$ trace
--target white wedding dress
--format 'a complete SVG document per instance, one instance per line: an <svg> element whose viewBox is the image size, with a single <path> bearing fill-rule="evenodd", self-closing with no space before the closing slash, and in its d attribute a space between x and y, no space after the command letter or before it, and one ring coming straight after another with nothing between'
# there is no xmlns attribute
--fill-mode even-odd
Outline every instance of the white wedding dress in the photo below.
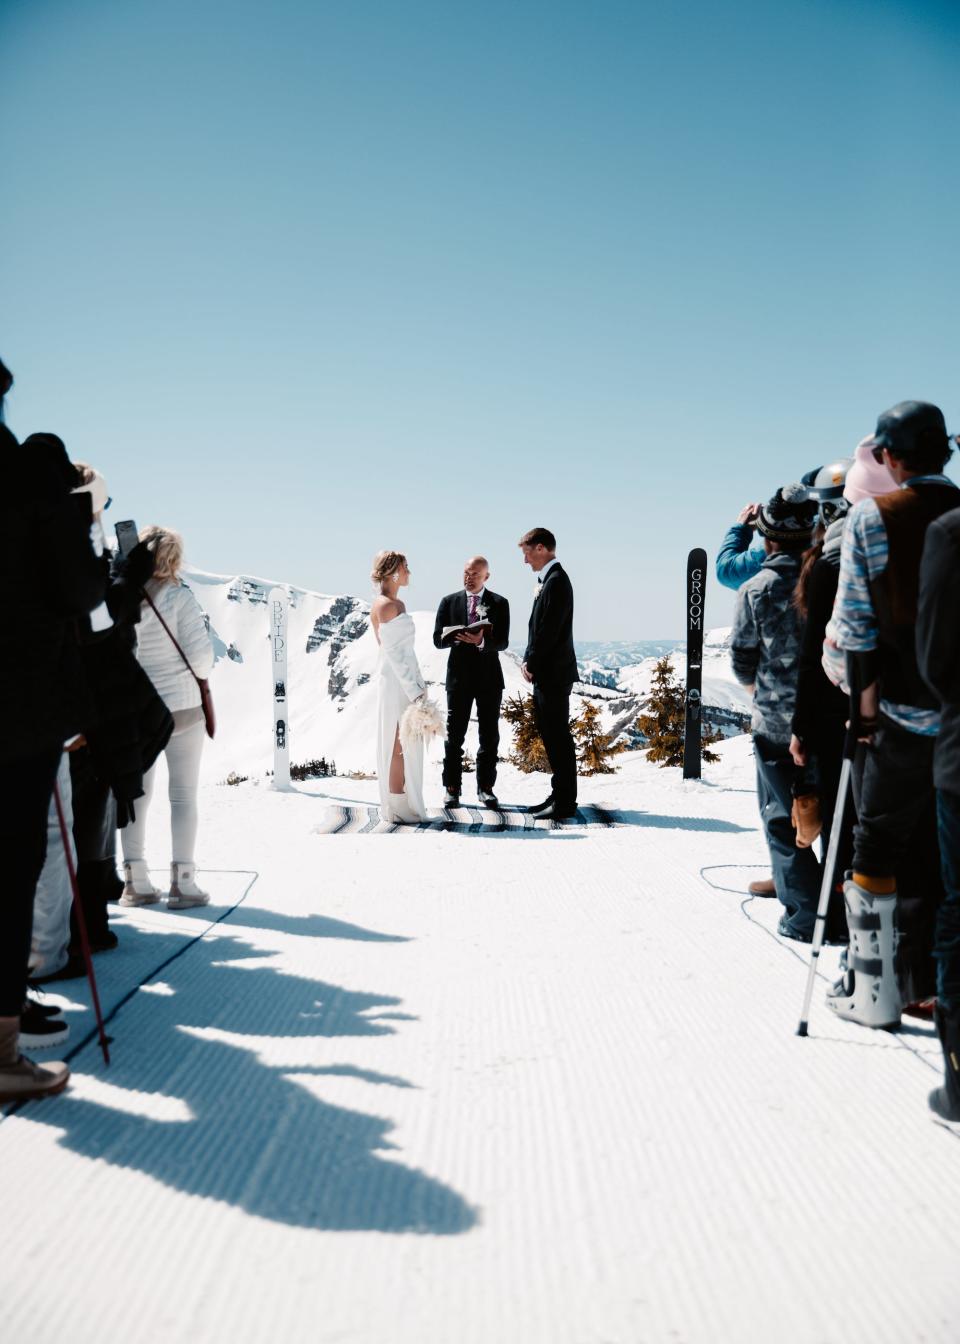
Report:
<svg viewBox="0 0 960 1344"><path fill-rule="evenodd" d="M405 612L379 626L378 736L377 766L382 816L389 821L399 820L392 806L389 785L390 766L401 718L407 706L422 695L426 689L415 652L415 626L411 616ZM404 789L406 809L421 820L428 820L423 798L423 768L424 746L423 739L419 738L404 747Z"/></svg>

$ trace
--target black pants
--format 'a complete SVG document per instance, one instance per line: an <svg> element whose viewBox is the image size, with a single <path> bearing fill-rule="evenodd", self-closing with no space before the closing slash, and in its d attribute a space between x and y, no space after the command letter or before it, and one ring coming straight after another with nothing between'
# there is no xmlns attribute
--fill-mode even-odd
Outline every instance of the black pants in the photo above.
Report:
<svg viewBox="0 0 960 1344"><path fill-rule="evenodd" d="M0 1017L19 1017L25 996L36 885L46 857L48 812L62 749L58 746L43 754L0 766L0 788L5 801L0 813L0 843L3 855L3 887L0 893Z"/></svg>
<svg viewBox="0 0 960 1344"><path fill-rule="evenodd" d="M940 869L933 767L935 737L915 734L883 716L871 746L866 747L858 802L859 820L855 830L854 870L871 877L895 877L897 885L897 916L900 935L897 959L902 991L908 999L926 998L935 992L935 971L932 954L937 911L944 895Z"/></svg>
<svg viewBox="0 0 960 1344"><path fill-rule="evenodd" d="M493 792L496 782L499 741L499 727L502 692L499 688L477 690L455 684L447 690L448 709L443 774L443 786L452 793L460 794L462 782L462 749L473 705L476 703L479 739L476 767L478 792Z"/></svg>
<svg viewBox="0 0 960 1344"><path fill-rule="evenodd" d="M116 874L116 804L108 784L96 775L89 749L81 748L70 753L70 762L74 820L73 831L77 854L77 870L79 893L90 940L94 945L101 944L108 931L108 901L117 899L122 886ZM78 948L80 943L76 912L71 910L71 948Z"/></svg>
<svg viewBox="0 0 960 1344"><path fill-rule="evenodd" d="M825 862L838 794L843 760L843 748L846 731L843 721L826 720L817 734L806 743L813 763L814 792L819 795L822 826L821 838ZM854 827L856 823L855 786L848 788L845 810L841 823L839 848L831 879L831 896L827 919L827 933L833 938L842 937L846 931L846 920L843 896L843 885L846 872L852 867Z"/></svg>
<svg viewBox="0 0 960 1344"><path fill-rule="evenodd" d="M533 695L535 720L552 770L552 795L555 803L562 808L575 808L577 796L576 752L569 721L569 704L571 687L548 688L535 685Z"/></svg>
<svg viewBox="0 0 960 1344"><path fill-rule="evenodd" d="M946 896L938 914L936 937L936 958L938 965L937 997L943 1010L950 1014L960 1013L960 795L938 790L937 801L940 847Z"/></svg>

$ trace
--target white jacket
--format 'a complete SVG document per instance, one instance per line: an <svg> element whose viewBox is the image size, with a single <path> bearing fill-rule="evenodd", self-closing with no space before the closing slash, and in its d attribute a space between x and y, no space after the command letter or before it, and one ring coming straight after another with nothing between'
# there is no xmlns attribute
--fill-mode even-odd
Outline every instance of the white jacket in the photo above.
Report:
<svg viewBox="0 0 960 1344"><path fill-rule="evenodd" d="M138 659L170 712L197 707L202 703L199 688L151 607L143 602L138 630ZM197 677L208 678L214 664L214 650L201 607L192 591L182 584L149 582L147 590L161 615L180 645Z"/></svg>

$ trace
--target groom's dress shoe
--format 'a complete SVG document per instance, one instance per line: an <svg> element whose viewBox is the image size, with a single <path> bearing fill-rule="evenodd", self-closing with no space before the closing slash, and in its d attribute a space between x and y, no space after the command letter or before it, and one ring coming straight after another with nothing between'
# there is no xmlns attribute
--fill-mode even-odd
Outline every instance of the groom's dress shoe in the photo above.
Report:
<svg viewBox="0 0 960 1344"><path fill-rule="evenodd" d="M560 821L575 818L577 810L575 806L563 806L554 801L533 813L534 820L549 820Z"/></svg>
<svg viewBox="0 0 960 1344"><path fill-rule="evenodd" d="M447 790L444 795L443 802L443 807L458 807L460 803L460 795L449 790Z"/></svg>
<svg viewBox="0 0 960 1344"><path fill-rule="evenodd" d="M532 814L537 813L553 805L553 797L552 795L542 802L534 805L528 806L526 809L527 813Z"/></svg>
<svg viewBox="0 0 960 1344"><path fill-rule="evenodd" d="M483 806L495 809L499 807L499 802L495 794L491 792L480 790L478 793L478 800Z"/></svg>

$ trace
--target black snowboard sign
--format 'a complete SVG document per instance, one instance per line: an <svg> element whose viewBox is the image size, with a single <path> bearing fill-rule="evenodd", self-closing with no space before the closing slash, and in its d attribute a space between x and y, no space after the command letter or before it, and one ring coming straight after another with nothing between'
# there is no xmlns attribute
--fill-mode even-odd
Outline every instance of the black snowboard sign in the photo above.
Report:
<svg viewBox="0 0 960 1344"><path fill-rule="evenodd" d="M686 670L686 700L683 777L687 779L699 779L701 775L702 709L702 670L704 603L707 567L707 555L703 549L697 548L689 552L686 575L686 636L687 655Z"/></svg>

